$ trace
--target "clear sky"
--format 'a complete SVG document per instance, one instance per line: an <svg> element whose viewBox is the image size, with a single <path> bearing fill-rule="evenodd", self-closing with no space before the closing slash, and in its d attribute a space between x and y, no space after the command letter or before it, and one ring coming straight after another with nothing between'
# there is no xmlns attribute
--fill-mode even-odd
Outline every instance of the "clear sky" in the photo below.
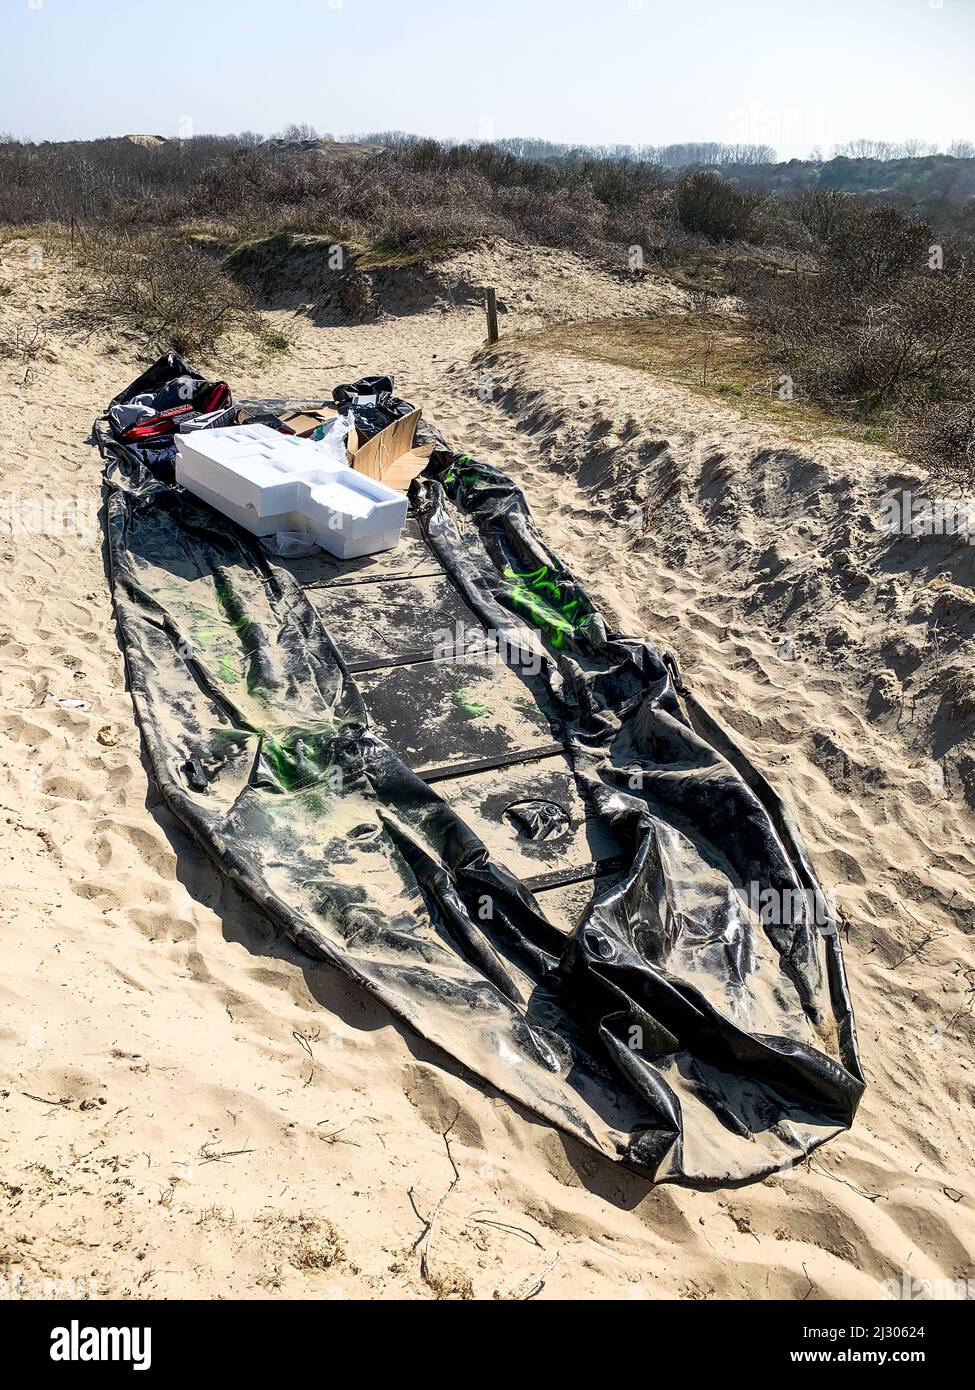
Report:
<svg viewBox="0 0 975 1390"><path fill-rule="evenodd" d="M30 139L70 139L129 133L188 134L253 129L268 134L295 120L334 134L395 129L442 137L536 136L573 143L667 143L691 139L771 143L785 159L860 136L895 142L913 136L943 144L957 137L975 141L975 0L479 0L108 0L0 0L0 130Z"/></svg>

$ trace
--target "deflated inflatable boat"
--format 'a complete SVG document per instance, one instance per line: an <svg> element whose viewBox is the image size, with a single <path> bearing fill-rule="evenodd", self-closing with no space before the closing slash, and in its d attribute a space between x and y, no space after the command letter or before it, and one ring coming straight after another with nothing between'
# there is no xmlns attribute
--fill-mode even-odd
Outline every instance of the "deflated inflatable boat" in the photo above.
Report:
<svg viewBox="0 0 975 1390"><path fill-rule="evenodd" d="M656 1180L706 1185L749 1181L791 1163L851 1124L863 1087L839 935L790 814L766 780L682 683L675 664L644 640L611 632L582 587L545 545L519 490L501 471L456 452L426 426L432 457L410 489L410 519L399 547L365 559L270 560L255 538L168 480L166 451L123 442L112 427L95 426L105 465L113 594L135 708L162 795L219 866L304 950L339 967L471 1072L576 1139ZM356 413L356 389L335 391L365 435L411 407L386 394ZM168 357L119 397L189 372L180 358ZM249 402L245 418L272 419L284 402Z"/></svg>

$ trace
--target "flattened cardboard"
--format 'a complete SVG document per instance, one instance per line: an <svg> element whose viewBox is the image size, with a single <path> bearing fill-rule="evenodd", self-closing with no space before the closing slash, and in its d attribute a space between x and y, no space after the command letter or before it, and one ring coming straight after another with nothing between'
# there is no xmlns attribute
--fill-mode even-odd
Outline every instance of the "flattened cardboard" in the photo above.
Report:
<svg viewBox="0 0 975 1390"><path fill-rule="evenodd" d="M400 458L413 450L416 431L421 415L420 409L415 409L384 428L366 442L361 441L358 431L350 432L348 446L348 455L353 468L378 481L384 481L387 470Z"/></svg>
<svg viewBox="0 0 975 1390"><path fill-rule="evenodd" d="M434 447L431 443L413 449L399 458L388 467L381 480L385 485L406 494L413 479L421 473L426 466Z"/></svg>
<svg viewBox="0 0 975 1390"><path fill-rule="evenodd" d="M330 408L324 408L316 411L297 412L282 416L282 421L300 437L305 438L310 438L320 426L336 416L338 412Z"/></svg>

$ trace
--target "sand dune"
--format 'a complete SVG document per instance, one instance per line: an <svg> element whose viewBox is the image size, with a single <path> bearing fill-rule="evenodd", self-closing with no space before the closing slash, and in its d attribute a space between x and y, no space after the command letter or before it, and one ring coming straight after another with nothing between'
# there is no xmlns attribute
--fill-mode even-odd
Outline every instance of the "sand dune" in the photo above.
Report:
<svg viewBox="0 0 975 1390"><path fill-rule="evenodd" d="M115 634L98 528L71 535L0 534L0 805L3 828L0 1063L0 1275L40 1291L44 1280L90 1281L104 1297L529 1297L549 1298L882 1297L885 1279L968 1277L975 1247L973 1043L975 865L963 719L943 710L936 679L965 649L946 615L940 653L922 645L954 559L916 554L898 568L865 526L879 484L898 473L896 463L847 442L790 440L679 390L621 370L509 350L472 364L484 325L477 310L432 311L331 328L278 310L268 315L295 345L271 370L246 359L220 365L241 393L327 394L334 382L384 369L449 437L518 477L549 538L619 624L674 648L695 691L727 722L793 806L819 871L851 924L846 952L869 1087L853 1131L793 1171L746 1189L708 1193L649 1187L471 1083L341 977L299 956L214 870L168 814L147 776ZM3 497L26 501L80 499L89 517L100 506L99 457L86 441L93 414L139 367L127 343L56 327L67 289L56 256L27 274L23 241L3 248L0 324L35 311L51 324L48 349L30 372L16 360L0 363ZM523 304L513 286L505 331L570 314L587 285L574 264L564 293ZM913 719L877 701L877 661L916 702ZM885 650L892 634L921 643L918 681ZM428 1277L413 1246L454 1175L460 1173L427 1241ZM464 265L468 277L495 275L495 263Z"/></svg>

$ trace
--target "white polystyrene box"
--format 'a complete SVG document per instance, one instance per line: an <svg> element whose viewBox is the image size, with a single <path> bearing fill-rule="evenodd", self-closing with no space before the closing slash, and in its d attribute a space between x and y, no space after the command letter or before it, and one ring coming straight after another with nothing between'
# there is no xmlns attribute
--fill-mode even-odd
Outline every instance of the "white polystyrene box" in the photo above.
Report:
<svg viewBox="0 0 975 1390"><path fill-rule="evenodd" d="M286 435L262 425L244 425L177 436L176 482L256 535L270 535L287 528L309 531L319 546L340 558L359 557L397 545L408 507L404 495L350 468L345 458L344 433L317 442Z"/></svg>

